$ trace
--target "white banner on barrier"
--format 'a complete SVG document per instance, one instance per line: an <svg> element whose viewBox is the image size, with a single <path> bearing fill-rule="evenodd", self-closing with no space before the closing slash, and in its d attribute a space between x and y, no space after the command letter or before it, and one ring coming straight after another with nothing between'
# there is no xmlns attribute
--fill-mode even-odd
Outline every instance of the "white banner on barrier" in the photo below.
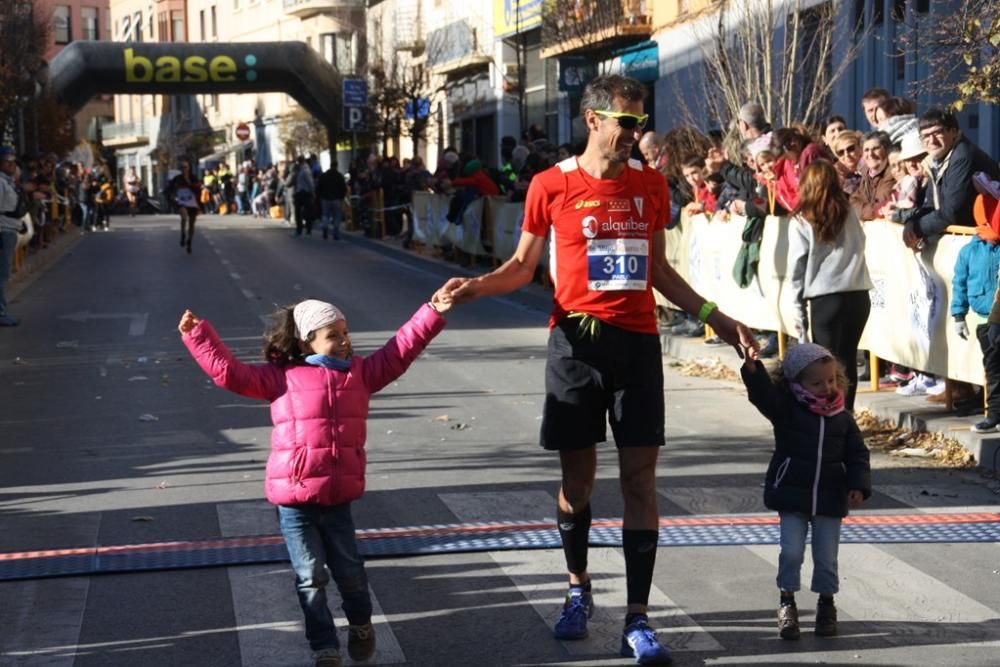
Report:
<svg viewBox="0 0 1000 667"><path fill-rule="evenodd" d="M949 234L917 255L903 245L901 225L879 220L863 223L866 236L866 258L874 287L871 291L872 310L860 345L883 359L934 374L979 384L983 383L982 354L973 335L968 341L958 338L949 325L952 276L958 253L971 237ZM762 239L756 284L740 290L730 272L742 243L743 218L733 216L728 222L708 220L704 215L683 218L678 227L667 232L667 260L702 295L718 304L722 311L756 329L794 333L795 308L791 286L787 280L788 218L767 218ZM663 306L668 302L659 294L656 301ZM972 315L968 322L974 330Z"/></svg>

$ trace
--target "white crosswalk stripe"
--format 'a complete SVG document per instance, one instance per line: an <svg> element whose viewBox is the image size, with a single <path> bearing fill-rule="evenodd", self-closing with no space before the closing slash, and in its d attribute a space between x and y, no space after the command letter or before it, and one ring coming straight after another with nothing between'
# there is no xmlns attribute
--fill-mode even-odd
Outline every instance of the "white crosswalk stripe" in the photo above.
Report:
<svg viewBox="0 0 1000 667"><path fill-rule="evenodd" d="M586 640L564 642L567 652L574 657L617 653L620 646L622 624L626 610L625 562L620 550L593 548L589 551L588 568L594 582L595 614L588 624L589 636ZM529 557L519 552L494 552L490 555L530 603L549 628L558 618L565 591L565 560L561 550L533 551ZM440 494L441 499L461 522L487 521L542 520L555 515L556 499L543 491ZM723 648L716 640L693 621L663 592L654 585L649 598L651 624L655 627L663 640L673 651L715 651ZM543 585L536 583L546 578L552 581Z"/></svg>
<svg viewBox="0 0 1000 667"><path fill-rule="evenodd" d="M243 664L266 667L282 667L302 664L309 655L301 613L295 594L294 577L287 563L282 564L228 568ZM274 507L264 500L221 504L217 506L222 537L272 535L279 533ZM376 639L376 652L369 662L375 664L392 664L407 662L404 653L390 626L375 594L371 591ZM340 611L341 599L334 584L327 587L328 603L339 628L346 629L346 621ZM346 654L346 631L341 635L342 655L346 664L353 664Z"/></svg>

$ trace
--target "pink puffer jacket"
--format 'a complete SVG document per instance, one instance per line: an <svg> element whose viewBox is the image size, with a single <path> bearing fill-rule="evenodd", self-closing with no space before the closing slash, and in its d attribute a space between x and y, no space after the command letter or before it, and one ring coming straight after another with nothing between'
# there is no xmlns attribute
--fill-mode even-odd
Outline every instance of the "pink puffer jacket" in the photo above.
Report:
<svg viewBox="0 0 1000 667"><path fill-rule="evenodd" d="M217 385L246 397L270 401L274 426L266 472L265 490L268 501L278 505L320 504L335 505L359 499L365 490L366 428L370 396L401 376L427 345L445 326L445 318L425 304L411 318L383 347L369 357L354 356L351 370L344 372L308 365L279 366L272 364L246 364L236 359L206 320L181 338L195 359Z"/></svg>

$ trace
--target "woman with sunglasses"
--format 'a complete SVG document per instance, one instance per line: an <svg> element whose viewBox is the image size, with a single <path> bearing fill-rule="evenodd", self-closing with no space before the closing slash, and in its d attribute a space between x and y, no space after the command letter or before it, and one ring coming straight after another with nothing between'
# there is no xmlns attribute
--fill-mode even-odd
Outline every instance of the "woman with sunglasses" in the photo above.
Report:
<svg viewBox="0 0 1000 667"><path fill-rule="evenodd" d="M859 170L859 165L861 157L861 133L853 130L846 130L839 133L835 139L832 147L836 160L834 164L842 188L846 194L851 195L859 186L862 176Z"/></svg>

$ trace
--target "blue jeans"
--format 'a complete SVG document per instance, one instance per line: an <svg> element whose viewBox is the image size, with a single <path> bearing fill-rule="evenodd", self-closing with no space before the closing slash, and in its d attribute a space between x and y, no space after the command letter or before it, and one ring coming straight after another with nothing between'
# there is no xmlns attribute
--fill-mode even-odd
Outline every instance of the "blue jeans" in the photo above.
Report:
<svg viewBox="0 0 1000 667"><path fill-rule="evenodd" d="M332 227L332 235L335 240L339 240L340 236L339 230L343 214L343 204L342 200L335 200L321 199L322 228L325 236L329 227Z"/></svg>
<svg viewBox="0 0 1000 667"><path fill-rule="evenodd" d="M807 530L812 522L812 555L814 567L811 588L813 592L824 595L833 595L839 591L838 564L838 554L841 519L837 517L815 516L811 519L805 514L797 512L780 512L780 548L777 584L781 591L794 592L800 590L800 571L804 559Z"/></svg>
<svg viewBox="0 0 1000 667"><path fill-rule="evenodd" d="M313 651L339 647L337 632L328 604L325 589L331 574L343 600L342 608L350 624L361 625L370 622L372 606L363 559L358 552L350 503L333 506L306 505L298 506L278 506L279 525L287 547L295 576L298 599L305 618L306 637Z"/></svg>
<svg viewBox="0 0 1000 667"><path fill-rule="evenodd" d="M0 230L0 316L7 314L6 287L13 268L15 251L19 234L14 230L6 229Z"/></svg>

